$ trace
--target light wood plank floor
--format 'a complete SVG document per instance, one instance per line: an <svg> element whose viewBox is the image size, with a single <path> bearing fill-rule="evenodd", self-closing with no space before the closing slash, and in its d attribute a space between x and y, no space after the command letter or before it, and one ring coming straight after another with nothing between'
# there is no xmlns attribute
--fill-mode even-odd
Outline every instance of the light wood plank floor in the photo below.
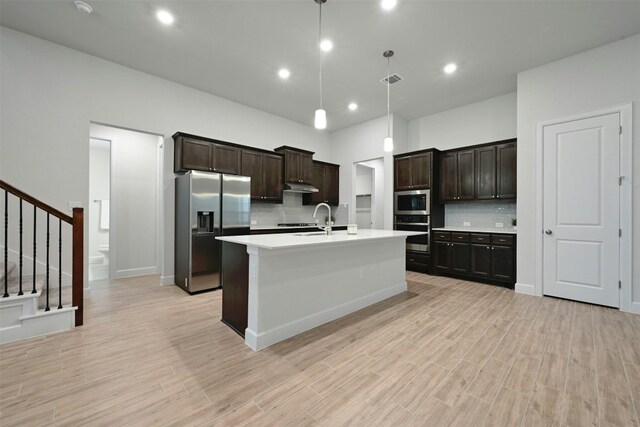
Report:
<svg viewBox="0 0 640 427"><path fill-rule="evenodd" d="M498 287L411 273L407 274L410 291L259 352L253 352L220 319L220 291L191 296L172 286L160 287L156 276L119 280L95 286L87 299L86 324L72 331L0 346L0 422L1 426L80 425L217 425L438 426L504 425L509 426L637 426L640 407L640 316L563 300L525 296Z"/></svg>

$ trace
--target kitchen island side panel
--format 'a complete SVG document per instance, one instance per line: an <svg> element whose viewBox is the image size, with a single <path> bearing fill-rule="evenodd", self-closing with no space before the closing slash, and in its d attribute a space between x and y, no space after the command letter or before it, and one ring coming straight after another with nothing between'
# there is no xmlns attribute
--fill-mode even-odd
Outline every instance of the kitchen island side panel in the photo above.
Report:
<svg viewBox="0 0 640 427"><path fill-rule="evenodd" d="M245 335L245 342L256 351L400 293L407 291L405 276L405 236L396 238L353 242L349 244L330 246L309 245L303 248L271 249L248 246L249 260L248 326Z"/></svg>

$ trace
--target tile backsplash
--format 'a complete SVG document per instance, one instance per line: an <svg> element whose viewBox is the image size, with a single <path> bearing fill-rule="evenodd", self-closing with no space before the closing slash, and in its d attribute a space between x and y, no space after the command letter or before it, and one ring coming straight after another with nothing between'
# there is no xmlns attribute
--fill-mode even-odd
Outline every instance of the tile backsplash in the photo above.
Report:
<svg viewBox="0 0 640 427"><path fill-rule="evenodd" d="M276 225L279 223L314 223L313 214L316 205L302 206L302 194L298 193L283 192L283 204L264 203L252 201L251 208L251 222L256 221L255 226L265 226ZM335 224L344 225L348 224L348 208L341 204L338 208L332 206L332 214L335 218ZM322 221L327 214L327 210L322 207L318 214L318 218Z"/></svg>
<svg viewBox="0 0 640 427"><path fill-rule="evenodd" d="M505 228L512 228L511 220L516 217L516 203L503 203L457 203L445 205L445 225L449 227L461 227L465 225L464 222L469 222L471 227L495 227L497 223L503 223Z"/></svg>

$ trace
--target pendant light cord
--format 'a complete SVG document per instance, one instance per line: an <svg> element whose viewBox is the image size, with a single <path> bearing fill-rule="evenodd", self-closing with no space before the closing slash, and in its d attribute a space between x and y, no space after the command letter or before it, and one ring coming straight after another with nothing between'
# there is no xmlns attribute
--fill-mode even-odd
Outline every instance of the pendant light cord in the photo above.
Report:
<svg viewBox="0 0 640 427"><path fill-rule="evenodd" d="M390 57L387 57L387 103L388 123L388 137L390 137L390 87L390 83L389 79L390 73Z"/></svg>
<svg viewBox="0 0 640 427"><path fill-rule="evenodd" d="M322 84L322 72L323 62L322 49L320 49L320 44L322 40L322 1L319 4L319 19L318 44L317 48L319 52L319 83L320 105L320 109L323 109Z"/></svg>

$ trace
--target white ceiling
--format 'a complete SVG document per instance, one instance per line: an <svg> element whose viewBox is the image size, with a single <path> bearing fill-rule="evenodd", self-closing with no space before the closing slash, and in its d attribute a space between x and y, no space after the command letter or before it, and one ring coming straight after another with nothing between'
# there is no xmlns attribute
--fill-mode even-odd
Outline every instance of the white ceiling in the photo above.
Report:
<svg viewBox="0 0 640 427"><path fill-rule="evenodd" d="M408 120L516 90L516 73L640 32L640 1L434 1L400 0L397 8L390 12L383 11L376 0L329 0L323 7L324 34L334 42L334 49L326 55L323 75L324 103L328 118L328 130L333 131L386 114L386 88L378 81L386 75L386 62L381 53L392 48L396 53L391 63L391 70L405 79L391 88L391 110ZM85 0L95 8L91 16L78 12L70 0L0 0L0 24L75 49L309 125L313 123L313 112L319 105L317 35L318 7L313 0L151 1ZM171 10L177 21L172 27L162 26L154 17L159 6ZM459 63L458 73L445 77L441 68L450 61ZM280 81L276 71L285 65L293 73L288 81ZM355 113L346 108L351 100L361 105Z"/></svg>

